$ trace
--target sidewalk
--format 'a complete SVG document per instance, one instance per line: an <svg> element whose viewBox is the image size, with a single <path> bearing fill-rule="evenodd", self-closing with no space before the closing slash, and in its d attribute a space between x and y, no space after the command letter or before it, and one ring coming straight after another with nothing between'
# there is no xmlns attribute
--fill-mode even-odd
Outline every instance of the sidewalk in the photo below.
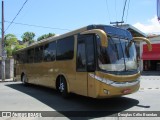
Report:
<svg viewBox="0 0 160 120"><path fill-rule="evenodd" d="M160 76L153 76L155 75L145 76L141 75L140 80L151 80L155 81L156 80L160 81Z"/></svg>
<svg viewBox="0 0 160 120"><path fill-rule="evenodd" d="M1 80L3 79L0 79L0 83L3 82L13 82L13 78L9 79L5 79L4 81Z"/></svg>
<svg viewBox="0 0 160 120"><path fill-rule="evenodd" d="M143 76L160 76L160 71L142 71L141 74Z"/></svg>

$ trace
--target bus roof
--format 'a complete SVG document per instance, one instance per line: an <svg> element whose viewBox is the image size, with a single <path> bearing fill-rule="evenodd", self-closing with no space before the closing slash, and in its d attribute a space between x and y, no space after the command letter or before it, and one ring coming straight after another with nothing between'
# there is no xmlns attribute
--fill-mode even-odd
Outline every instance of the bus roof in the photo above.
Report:
<svg viewBox="0 0 160 120"><path fill-rule="evenodd" d="M107 35L114 36L118 36L120 38L132 39L132 36L130 32L129 31L122 28L118 26L119 27L115 26L103 25L90 25L89 27L88 25L88 30L93 29L100 29L104 30L107 34Z"/></svg>
<svg viewBox="0 0 160 120"><path fill-rule="evenodd" d="M44 39L40 41L38 41L26 47L16 51L16 52L27 49L43 44L53 41L58 40L56 39L61 39L65 37L68 37L72 35L78 34L84 31L94 29L104 29L106 31L107 31L108 34L114 33L118 35L119 33L120 35L122 31L123 32L122 34L124 35L123 33L125 32L126 33L131 33L129 32L128 31L121 28L116 27L115 26L103 25L89 25L84 27L83 27L79 29L73 30L75 31L71 31L69 32L61 35L55 36L54 36ZM115 31L115 28L117 29ZM117 30L119 31L116 32L116 31ZM129 36L127 35L125 35L125 36ZM105 29L104 28L105 26Z"/></svg>
<svg viewBox="0 0 160 120"><path fill-rule="evenodd" d="M60 35L57 35L44 39L31 44L31 45L28 46L24 48L17 50L16 52L27 49L32 48L32 47L47 43L53 41L58 40L56 39L61 39L65 37L69 37L69 36L77 34L83 31L86 31L87 29L87 27L82 27L84 28L77 29L73 31Z"/></svg>

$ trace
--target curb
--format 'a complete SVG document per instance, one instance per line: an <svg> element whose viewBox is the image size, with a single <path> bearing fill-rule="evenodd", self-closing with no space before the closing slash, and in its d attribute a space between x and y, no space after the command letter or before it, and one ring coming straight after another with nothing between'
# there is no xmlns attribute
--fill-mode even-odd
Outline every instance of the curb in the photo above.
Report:
<svg viewBox="0 0 160 120"><path fill-rule="evenodd" d="M154 87L156 88L140 88L139 91L150 90L160 90L160 88L158 87Z"/></svg>
<svg viewBox="0 0 160 120"><path fill-rule="evenodd" d="M6 79L4 80L0 79L0 83L3 82L13 82L13 81L12 77L11 79Z"/></svg>

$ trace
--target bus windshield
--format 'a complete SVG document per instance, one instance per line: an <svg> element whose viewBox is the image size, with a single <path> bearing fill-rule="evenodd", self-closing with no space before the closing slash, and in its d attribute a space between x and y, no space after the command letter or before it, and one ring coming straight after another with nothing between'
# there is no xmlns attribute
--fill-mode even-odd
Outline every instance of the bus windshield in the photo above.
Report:
<svg viewBox="0 0 160 120"><path fill-rule="evenodd" d="M110 71L133 71L137 70L136 52L135 46L134 44L130 44L130 41L128 39L116 37L109 36L108 39L108 47L104 47L100 46L100 44L98 41L98 65L101 70Z"/></svg>

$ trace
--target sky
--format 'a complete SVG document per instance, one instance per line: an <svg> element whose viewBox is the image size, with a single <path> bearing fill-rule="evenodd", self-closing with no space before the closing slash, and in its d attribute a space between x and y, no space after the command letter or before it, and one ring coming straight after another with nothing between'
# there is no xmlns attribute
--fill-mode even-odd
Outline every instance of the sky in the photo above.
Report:
<svg viewBox="0 0 160 120"><path fill-rule="evenodd" d="M6 29L10 23L16 15L26 0L4 0L5 34L12 33L10 34L15 34L18 39L21 40L21 37L24 32L33 32L36 34L35 39L40 36L44 34L50 33L54 33L59 35L91 24L103 24L110 25L110 22L121 21L122 17L125 0L28 0L19 14L16 18L14 22L17 23L21 23L30 25L43 26L43 28L41 27L30 26L17 24L12 24L6 31ZM127 2L124 15L124 19L123 19L126 24L130 24L147 34L149 33L160 34L160 23L158 22L156 14L157 14L156 0L127 0ZM49 28L44 28L44 27L51 27ZM0 12L1 14L1 9Z"/></svg>

